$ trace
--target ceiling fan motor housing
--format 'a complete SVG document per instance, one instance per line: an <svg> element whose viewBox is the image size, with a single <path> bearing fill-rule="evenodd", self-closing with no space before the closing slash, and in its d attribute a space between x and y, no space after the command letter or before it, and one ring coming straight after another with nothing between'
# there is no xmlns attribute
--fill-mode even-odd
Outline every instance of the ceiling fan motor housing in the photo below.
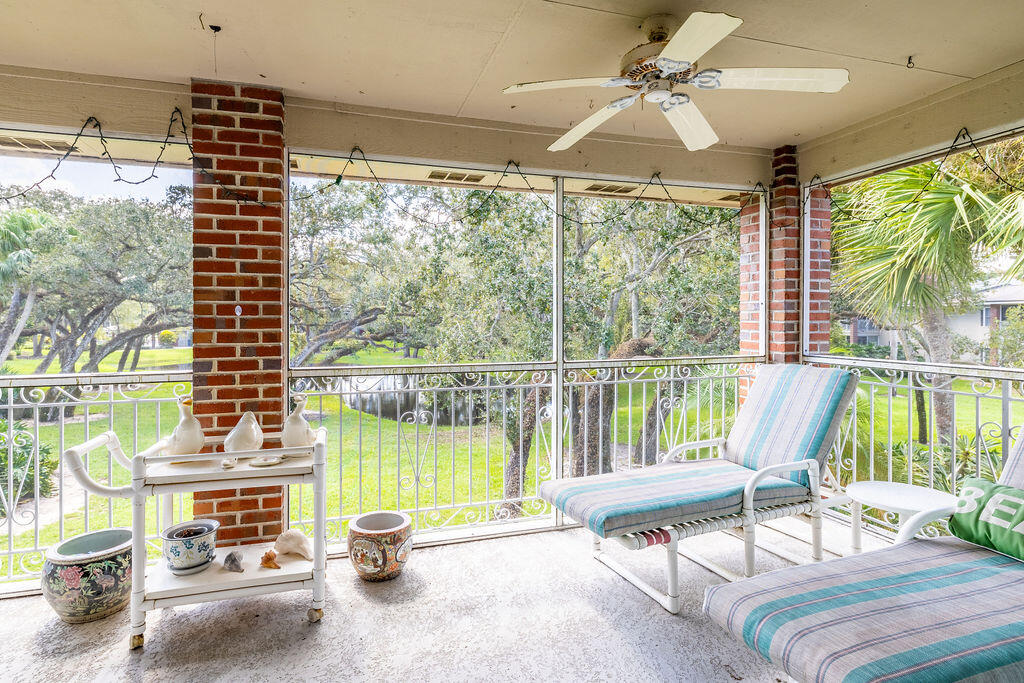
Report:
<svg viewBox="0 0 1024 683"><path fill-rule="evenodd" d="M667 42L665 41L642 44L632 49L623 56L620 65L620 72L623 77L636 81L635 85L625 86L636 90L640 90L648 74L661 74L661 68L657 66L656 62ZM664 79L674 84L686 84L699 70L697 64L692 64L688 69L664 75Z"/></svg>

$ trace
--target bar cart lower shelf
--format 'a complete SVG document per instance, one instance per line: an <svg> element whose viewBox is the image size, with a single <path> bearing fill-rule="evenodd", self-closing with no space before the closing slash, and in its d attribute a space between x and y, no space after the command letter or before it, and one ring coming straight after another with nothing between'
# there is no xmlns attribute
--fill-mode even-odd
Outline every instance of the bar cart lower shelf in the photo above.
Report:
<svg viewBox="0 0 1024 683"><path fill-rule="evenodd" d="M146 612L155 609L295 590L312 590L312 604L306 615L312 624L321 620L325 601L326 552L325 505L326 430L317 430L316 442L308 447L271 448L245 453L220 453L166 456L159 453L166 445L163 440L129 460L124 454L115 433L107 432L65 452L66 461L77 479L90 492L111 497L131 498L133 502L133 537L131 623L130 648L143 646ZM313 561L291 554L278 554L276 560L281 569L261 567L261 558L273 543L218 547L212 566L195 574L177 575L169 571L162 560L147 566L145 530L146 497L182 492L304 483L314 485ZM118 488L102 485L89 477L82 459L89 451L106 445L117 461L132 470L132 485ZM276 455L286 459L279 469L248 467L242 458ZM224 570L223 559L231 551L241 552L243 573ZM219 463L226 458L240 458L237 467L225 471ZM216 443L219 439L212 436L206 443ZM267 434L269 440L278 434Z"/></svg>

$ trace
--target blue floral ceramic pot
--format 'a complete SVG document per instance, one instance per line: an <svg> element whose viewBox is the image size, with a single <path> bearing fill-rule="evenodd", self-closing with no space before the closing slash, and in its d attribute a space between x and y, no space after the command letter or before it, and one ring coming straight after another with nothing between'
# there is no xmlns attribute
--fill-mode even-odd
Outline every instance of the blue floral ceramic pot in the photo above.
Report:
<svg viewBox="0 0 1024 683"><path fill-rule="evenodd" d="M211 565L216 553L216 534L220 523L210 519L198 519L180 523L167 528L162 532L163 553L168 569L174 574L183 574L199 572Z"/></svg>
<svg viewBox="0 0 1024 683"><path fill-rule="evenodd" d="M64 622L79 623L100 619L123 609L129 602L131 590L131 529L116 528L82 534L68 539L47 550L42 576L42 591L45 598Z"/></svg>

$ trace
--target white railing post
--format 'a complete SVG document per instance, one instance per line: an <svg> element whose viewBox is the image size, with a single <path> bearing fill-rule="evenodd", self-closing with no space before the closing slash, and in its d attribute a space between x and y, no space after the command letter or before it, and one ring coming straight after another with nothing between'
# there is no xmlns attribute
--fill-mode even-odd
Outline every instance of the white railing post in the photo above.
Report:
<svg viewBox="0 0 1024 683"><path fill-rule="evenodd" d="M555 480L563 478L563 420L564 342L564 228L563 222L564 202L564 179L560 176L555 178L553 236L553 262L552 351L555 362L555 367L551 385L552 412L551 421L551 453L554 459L553 467ZM555 508L555 525L563 524L562 512Z"/></svg>
<svg viewBox="0 0 1024 683"><path fill-rule="evenodd" d="M1012 426L1011 407L1011 381L1004 379L1001 382L1001 424L1000 428L1001 448L1001 458L1002 464L1004 467L1011 449L1011 430ZM976 438L981 439L980 433ZM1024 433L1020 436L1024 437Z"/></svg>

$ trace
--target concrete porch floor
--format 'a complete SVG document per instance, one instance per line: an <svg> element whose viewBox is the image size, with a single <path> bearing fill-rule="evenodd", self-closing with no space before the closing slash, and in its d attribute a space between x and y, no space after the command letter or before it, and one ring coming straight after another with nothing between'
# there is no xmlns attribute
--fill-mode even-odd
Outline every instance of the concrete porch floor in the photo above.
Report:
<svg viewBox="0 0 1024 683"><path fill-rule="evenodd" d="M305 619L310 593L303 591L167 609L149 613L144 650L128 651L128 611L83 626L61 623L41 596L0 601L0 670L6 680L379 680L512 680L785 681L783 674L706 620L700 612L705 587L724 579L680 558L682 612L673 616L590 556L590 534L574 529L416 549L403 575L390 583L372 584L359 581L347 559L329 560L327 600L323 622L311 626ZM742 542L718 532L686 541L686 545L739 572L742 565ZM605 546L644 578L662 587L664 555L660 548L634 552L610 542ZM836 523L825 521L826 548L846 548L850 530ZM804 554L808 545L764 528L758 536ZM760 550L757 565L760 571L787 566L787 562ZM809 528L796 520L784 520L785 527L805 537ZM882 543L867 535L865 546Z"/></svg>

